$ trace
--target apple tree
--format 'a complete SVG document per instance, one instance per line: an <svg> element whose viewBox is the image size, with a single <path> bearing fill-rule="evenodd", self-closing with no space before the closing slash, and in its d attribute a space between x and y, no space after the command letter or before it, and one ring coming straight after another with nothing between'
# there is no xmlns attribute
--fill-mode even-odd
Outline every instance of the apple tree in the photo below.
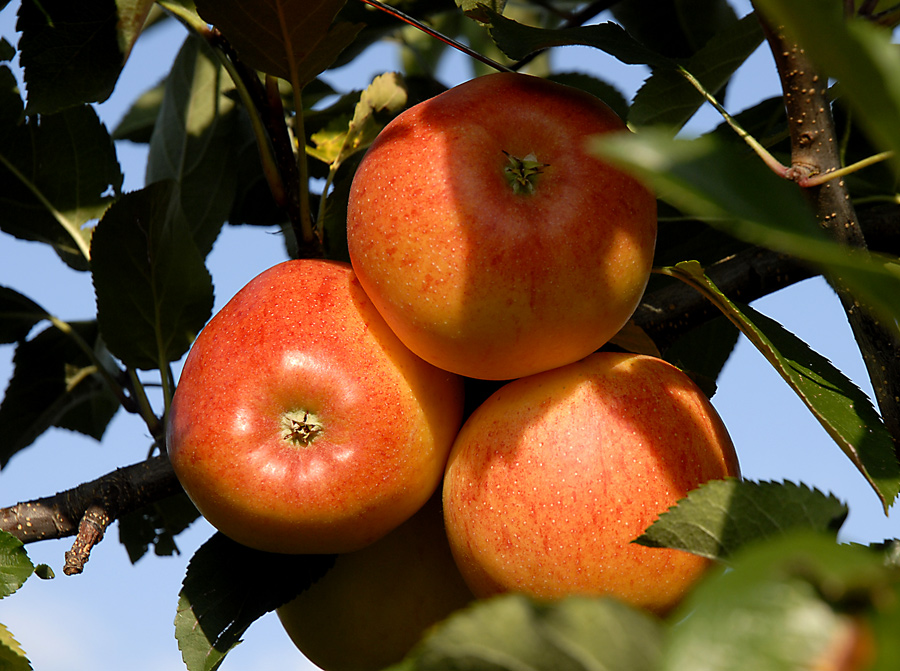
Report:
<svg viewBox="0 0 900 671"><path fill-rule="evenodd" d="M12 598L26 580L52 577L52 568L31 562L27 544L72 536L62 573L79 574L113 522L133 562L149 552L173 554L177 538L199 515L178 484L165 452L166 415L178 381L173 371L212 314L215 279L206 260L223 226L279 226L285 258L347 259L346 215L351 179L367 147L393 116L445 89L437 68L452 49L466 53L473 77L496 69L527 72L586 90L607 102L634 132L595 140L591 151L645 181L658 196L659 228L652 280L635 314L610 347L660 356L689 373L710 396L740 333L754 345L870 485L886 514L900 491L900 283L897 175L900 168L900 52L892 41L900 7L886 0L755 0L744 17L726 0L403 0L390 7L375 0L262 1L22 0L14 34L0 40L0 232L52 248L55 262L91 276L97 312L66 323L14 286L0 286L0 338L15 351L15 368L0 405L0 468L54 426L100 439L116 413L133 413L144 423L148 458L32 501L0 501L0 598ZM607 598L574 598L542 604L516 594L476 603L437 625L396 668L696 669L895 668L900 662L900 544L893 538L869 546L837 542L849 508L834 497L801 483L728 480L705 484L662 516L634 542L700 554L717 564L672 615L660 618ZM172 585L176 642L188 671L217 668L257 619L303 592L331 568L333 556L275 555L248 549L216 533L190 559L183 585ZM812 276L823 276L839 297L875 393L870 399L838 367L749 303ZM161 22L178 23L185 39L168 77L139 96L117 128L106 128L93 108L113 93L133 45ZM782 93L735 114L722 104L735 73L757 49L771 50ZM601 72L556 71L552 54L569 45L583 46L650 73L635 96L624 96ZM322 74L362 59L377 42L394 43L402 70L380 73L365 90L334 90ZM144 187L126 192L116 150L120 140L148 145ZM28 651L0 624L0 668L29 670ZM679 133L699 111L712 106L722 121L708 133ZM485 384L468 380L469 403L484 397ZM237 574L250 566L263 578L249 584ZM16 56L24 74L24 90L10 65Z"/></svg>

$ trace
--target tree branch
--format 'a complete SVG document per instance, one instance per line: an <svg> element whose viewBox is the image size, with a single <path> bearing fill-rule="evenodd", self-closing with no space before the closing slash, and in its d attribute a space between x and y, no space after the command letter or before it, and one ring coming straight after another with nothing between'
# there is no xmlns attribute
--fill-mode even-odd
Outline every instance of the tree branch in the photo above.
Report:
<svg viewBox="0 0 900 671"><path fill-rule="evenodd" d="M807 182L810 177L829 173L841 168L839 145L827 93L827 78L820 76L802 48L786 39L782 32L763 22L763 26L781 79L791 139L792 165L787 176L800 183ZM896 325L882 323L846 289L839 277L828 277L829 281L838 293L866 366L882 416L900 455L900 340ZM814 211L821 226L842 244L862 250L867 249L867 242L844 181L838 178L803 190Z"/></svg>
<svg viewBox="0 0 900 671"><path fill-rule="evenodd" d="M66 574L80 572L88 558L91 547L102 539L108 525L121 516L182 491L167 456L159 456L114 471L92 481L58 494L0 509L0 530L8 532L25 543L62 538L78 534L72 549L67 555ZM706 267L706 272L718 287L730 297L749 302L817 274L815 270L801 265L791 258L765 249L754 247ZM664 350L682 335L717 316L719 312L700 294L682 282L674 282L646 294L634 315L635 322L648 333L660 349ZM879 205L862 211L860 220L872 250L900 254L900 205Z"/></svg>
<svg viewBox="0 0 900 671"><path fill-rule="evenodd" d="M72 550L66 553L65 574L80 573L89 558L91 548L102 539L108 525L114 520L147 504L178 493L181 489L167 456L158 456L136 464L118 469L95 480L52 496L18 504L8 508L0 509L0 530L9 532L24 543L61 538L77 535Z"/></svg>

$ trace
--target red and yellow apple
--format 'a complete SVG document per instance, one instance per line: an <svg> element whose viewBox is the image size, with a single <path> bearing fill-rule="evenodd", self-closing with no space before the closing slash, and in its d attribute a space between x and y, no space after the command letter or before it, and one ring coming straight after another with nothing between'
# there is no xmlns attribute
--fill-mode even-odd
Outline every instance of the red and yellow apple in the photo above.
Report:
<svg viewBox="0 0 900 671"><path fill-rule="evenodd" d="M679 550L650 548L631 543L662 513L703 482L739 475L738 461L729 434L708 399L685 373L659 358L623 353L599 352L571 365L507 383L492 395L465 421L450 455L443 489L445 520L450 544L463 576L477 597L513 590L548 600L574 594L613 596L635 606L662 613L673 607L708 566L709 560Z"/></svg>
<svg viewBox="0 0 900 671"><path fill-rule="evenodd" d="M361 162L351 187L347 225L350 258L360 282L389 325L412 351L441 368L473 378L504 380L523 376L577 361L606 343L629 320L647 284L656 239L656 202L652 193L631 177L593 156L587 146L593 135L626 131L623 122L603 102L580 90L524 74L499 73L473 79L405 111L383 129Z"/></svg>
<svg viewBox="0 0 900 671"><path fill-rule="evenodd" d="M471 601L473 597L462 578L451 554L443 525L440 492L413 517L383 538L359 551L338 555L334 566L326 575L300 595L277 611L282 624L296 646L312 662L326 671L377 671L400 661L431 626Z"/></svg>
<svg viewBox="0 0 900 671"><path fill-rule="evenodd" d="M167 448L176 475L192 501L211 524L233 540L260 550L287 553L327 553L357 550L379 539L414 514L438 488L451 444L462 420L462 382L458 377L430 365L409 351L393 334L360 287L349 264L304 259L276 265L247 283L203 329L186 359L168 418Z"/></svg>

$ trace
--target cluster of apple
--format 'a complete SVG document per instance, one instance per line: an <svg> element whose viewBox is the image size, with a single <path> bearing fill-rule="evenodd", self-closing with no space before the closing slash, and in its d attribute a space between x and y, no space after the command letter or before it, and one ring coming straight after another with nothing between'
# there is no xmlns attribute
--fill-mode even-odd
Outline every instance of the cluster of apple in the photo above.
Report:
<svg viewBox="0 0 900 671"><path fill-rule="evenodd" d="M705 559L673 550L645 548L631 543L659 514L705 480L738 475L737 459L725 428L708 400L683 372L658 358L599 349L631 318L649 278L656 236L656 199L642 184L589 154L589 137L626 129L607 105L580 91L527 75L495 74L470 81L402 113L381 132L357 170L350 194L347 228L351 264L319 260L287 261L252 279L206 326L188 355L169 416L168 453L184 489L211 524L241 544L280 553L340 553L334 569L278 613L300 650L325 669L380 668L402 656L426 627L472 599L512 590L547 599L576 594L609 594L651 611L667 612L706 568ZM464 418L464 378L498 381L496 391Z"/></svg>

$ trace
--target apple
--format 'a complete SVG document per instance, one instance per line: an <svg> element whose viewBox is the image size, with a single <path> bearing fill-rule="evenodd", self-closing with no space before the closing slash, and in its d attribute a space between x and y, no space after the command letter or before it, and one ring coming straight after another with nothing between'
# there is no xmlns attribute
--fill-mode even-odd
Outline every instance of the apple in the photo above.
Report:
<svg viewBox="0 0 900 671"><path fill-rule="evenodd" d="M591 155L587 141L597 134L626 131L625 125L605 103L582 91L526 74L496 73L471 80L406 110L384 128L363 158L351 185L347 223L349 257L364 289L392 329L410 349L438 367L472 378L506 380L531 374L577 361L602 346L628 321L643 294L651 268L657 228L655 197L640 182Z"/></svg>
<svg viewBox="0 0 900 671"><path fill-rule="evenodd" d="M637 607L660 613L669 611L708 567L709 560L679 550L650 548L631 543L663 512L705 481L739 476L739 464L728 432L708 399L685 373L661 359L627 353L600 352L567 366L507 383L476 409L463 426L450 454L443 489L445 520L451 548L466 581L478 598L512 590L547 600L575 594L612 596Z"/></svg>
<svg viewBox="0 0 900 671"><path fill-rule="evenodd" d="M284 553L326 553L351 551L367 546L399 525L419 509L438 487L452 442L462 421L462 379L430 365L409 351L393 334L360 287L349 264L315 259L283 262L260 274L241 289L201 332L187 356L168 416L167 448L175 473L192 501L211 524L237 542L261 550Z"/></svg>
<svg viewBox="0 0 900 671"><path fill-rule="evenodd" d="M474 599L462 578L451 554L443 524L440 491L418 512L388 535L362 550L337 556L335 564L325 576L293 600L277 610L281 623L296 646L312 662L326 671L377 671L401 660L431 626Z"/></svg>

